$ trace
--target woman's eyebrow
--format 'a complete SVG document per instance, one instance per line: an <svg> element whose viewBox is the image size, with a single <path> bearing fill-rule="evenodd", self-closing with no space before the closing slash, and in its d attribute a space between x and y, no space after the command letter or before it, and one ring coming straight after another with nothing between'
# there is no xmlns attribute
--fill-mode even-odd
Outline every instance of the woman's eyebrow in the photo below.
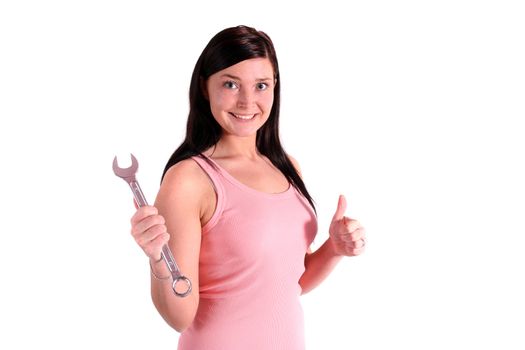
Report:
<svg viewBox="0 0 525 350"><path fill-rule="evenodd" d="M220 77L225 77L230 78L236 80L242 80L242 79L236 76L229 74L224 74ZM257 78L256 81L270 81L273 79L269 78Z"/></svg>
<svg viewBox="0 0 525 350"><path fill-rule="evenodd" d="M236 80L241 80L240 78L229 74L224 74L220 77L226 77Z"/></svg>

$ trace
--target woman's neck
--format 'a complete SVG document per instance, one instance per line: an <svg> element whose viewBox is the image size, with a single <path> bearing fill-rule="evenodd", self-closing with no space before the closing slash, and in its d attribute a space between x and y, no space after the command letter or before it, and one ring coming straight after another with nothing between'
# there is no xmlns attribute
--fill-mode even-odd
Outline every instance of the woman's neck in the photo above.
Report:
<svg viewBox="0 0 525 350"><path fill-rule="evenodd" d="M255 135L252 137L242 137L223 135L212 149L211 151L212 153L208 156L215 158L242 158L252 160L260 159L261 155L256 146L256 139Z"/></svg>

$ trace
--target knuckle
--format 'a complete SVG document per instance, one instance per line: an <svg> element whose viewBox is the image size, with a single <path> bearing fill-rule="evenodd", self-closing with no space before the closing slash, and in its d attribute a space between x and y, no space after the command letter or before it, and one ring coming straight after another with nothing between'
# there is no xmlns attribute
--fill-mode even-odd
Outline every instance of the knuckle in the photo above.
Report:
<svg viewBox="0 0 525 350"><path fill-rule="evenodd" d="M143 236L136 236L135 239L136 242L140 247L144 248L144 240Z"/></svg>
<svg viewBox="0 0 525 350"><path fill-rule="evenodd" d="M156 224L162 225L166 223L165 222L164 217L160 215L156 215L154 218Z"/></svg>
<svg viewBox="0 0 525 350"><path fill-rule="evenodd" d="M150 206L143 206L145 207L140 207L137 211L136 215L139 217L139 220L144 220L142 219L148 218L154 216L158 214L158 211L156 207Z"/></svg>
<svg viewBox="0 0 525 350"><path fill-rule="evenodd" d="M158 209L154 206L147 206L146 208L148 209L148 213L151 215L157 215L158 213Z"/></svg>
<svg viewBox="0 0 525 350"><path fill-rule="evenodd" d="M138 221L138 217L137 213L138 215L137 211L130 219L131 226L132 225L133 225L137 223Z"/></svg>
<svg viewBox="0 0 525 350"><path fill-rule="evenodd" d="M140 235L139 239L141 243L141 246L147 246L151 241L151 235L149 231L148 231L141 235Z"/></svg>
<svg viewBox="0 0 525 350"><path fill-rule="evenodd" d="M132 225L131 229L130 230L132 236L135 237L140 233L135 225Z"/></svg>
<svg viewBox="0 0 525 350"><path fill-rule="evenodd" d="M156 235L160 235L166 232L166 226L164 225L156 225L152 227L151 231Z"/></svg>
<svg viewBox="0 0 525 350"><path fill-rule="evenodd" d="M146 248L144 249L143 249L145 254L149 257L153 256L153 250L150 248Z"/></svg>
<svg viewBox="0 0 525 350"><path fill-rule="evenodd" d="M154 217L149 216L144 219L141 222L144 228L144 232L145 231L149 229L155 225L154 218Z"/></svg>

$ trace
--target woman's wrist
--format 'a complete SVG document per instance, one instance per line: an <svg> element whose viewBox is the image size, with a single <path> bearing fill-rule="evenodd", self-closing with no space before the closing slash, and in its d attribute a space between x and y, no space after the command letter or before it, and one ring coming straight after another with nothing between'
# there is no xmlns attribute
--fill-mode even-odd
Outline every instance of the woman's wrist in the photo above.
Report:
<svg viewBox="0 0 525 350"><path fill-rule="evenodd" d="M153 264L157 264L161 262L162 260L162 256L161 259L157 260L154 260L150 259L149 262L150 267L150 271L153 277L158 280L169 280L171 277L171 275L167 273L169 271L165 271L168 269L163 269L165 270L163 274L158 273L158 269L156 273L153 267Z"/></svg>
<svg viewBox="0 0 525 350"><path fill-rule="evenodd" d="M158 259L152 258L154 257L149 257L150 264L153 264L154 265L159 263L163 260L162 255L162 253Z"/></svg>
<svg viewBox="0 0 525 350"><path fill-rule="evenodd" d="M337 247L336 243L333 238L330 234L329 237L327 240L327 246L328 254L333 257L341 257L344 255L339 253L338 254Z"/></svg>

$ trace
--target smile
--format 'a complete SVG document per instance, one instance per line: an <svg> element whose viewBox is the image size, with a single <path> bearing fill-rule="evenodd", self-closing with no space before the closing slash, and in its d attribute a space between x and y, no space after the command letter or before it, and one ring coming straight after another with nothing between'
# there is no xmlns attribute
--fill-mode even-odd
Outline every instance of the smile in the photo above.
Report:
<svg viewBox="0 0 525 350"><path fill-rule="evenodd" d="M255 114L244 115L236 114L230 112L231 115L238 119L247 120L253 119L255 115Z"/></svg>

